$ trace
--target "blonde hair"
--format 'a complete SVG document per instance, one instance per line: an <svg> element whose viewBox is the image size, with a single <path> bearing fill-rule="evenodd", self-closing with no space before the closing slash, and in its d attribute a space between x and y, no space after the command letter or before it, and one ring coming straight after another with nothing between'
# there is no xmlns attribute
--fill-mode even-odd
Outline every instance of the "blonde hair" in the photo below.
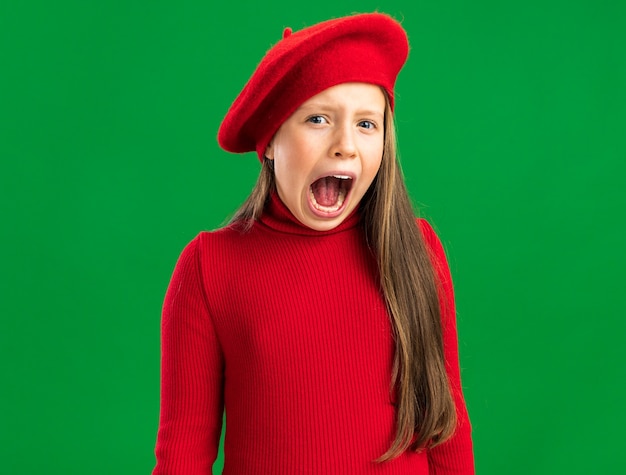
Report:
<svg viewBox="0 0 626 475"><path fill-rule="evenodd" d="M382 462L395 458L408 449L416 451L436 446L451 437L456 426L456 412L444 364L443 340L437 278L424 241L417 225L396 152L396 137L392 112L386 95L384 151L381 166L372 184L360 203L360 210L368 246L376 257L379 270L381 290L387 305L395 340L395 353L391 383L391 390L396 392L396 410L397 418L395 438L390 447L376 462ZM256 185L249 196L229 222L245 232L260 218L270 195L276 189L271 161L265 159Z"/></svg>

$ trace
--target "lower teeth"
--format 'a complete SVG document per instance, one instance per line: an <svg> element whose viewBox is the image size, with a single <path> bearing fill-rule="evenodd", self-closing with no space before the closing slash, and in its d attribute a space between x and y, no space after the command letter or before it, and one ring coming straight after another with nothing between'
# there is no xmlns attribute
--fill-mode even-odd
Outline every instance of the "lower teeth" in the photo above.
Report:
<svg viewBox="0 0 626 475"><path fill-rule="evenodd" d="M346 197L346 193L343 189L339 191L336 203L332 206L324 206L318 203L315 198L313 191L310 188L310 193L311 201L313 205L316 209L327 213L334 212L340 209Z"/></svg>

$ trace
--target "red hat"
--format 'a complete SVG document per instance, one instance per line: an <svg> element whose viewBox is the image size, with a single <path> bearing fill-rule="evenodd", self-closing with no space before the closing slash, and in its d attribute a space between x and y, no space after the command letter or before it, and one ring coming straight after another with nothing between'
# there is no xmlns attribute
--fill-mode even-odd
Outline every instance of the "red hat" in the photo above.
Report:
<svg viewBox="0 0 626 475"><path fill-rule="evenodd" d="M237 153L256 151L262 162L266 147L282 123L306 100L328 88L345 82L364 82L379 85L385 89L393 106L393 91L396 78L408 55L408 43L406 33L400 24L388 15L377 13L357 15L326 21L292 34L289 28L285 29L282 40L269 50L225 116L218 133L218 144L226 151Z"/></svg>

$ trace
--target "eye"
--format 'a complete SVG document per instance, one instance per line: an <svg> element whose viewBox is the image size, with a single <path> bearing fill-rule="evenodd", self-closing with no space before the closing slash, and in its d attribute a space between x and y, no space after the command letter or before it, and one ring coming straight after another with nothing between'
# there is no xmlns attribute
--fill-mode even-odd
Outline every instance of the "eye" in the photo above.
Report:
<svg viewBox="0 0 626 475"><path fill-rule="evenodd" d="M358 123L358 126L367 129L375 129L376 127L375 123L372 122L368 120L363 120Z"/></svg>
<svg viewBox="0 0 626 475"><path fill-rule="evenodd" d="M319 115L315 115L307 118L307 122L309 122L316 125L323 124L327 122L325 118L323 116Z"/></svg>

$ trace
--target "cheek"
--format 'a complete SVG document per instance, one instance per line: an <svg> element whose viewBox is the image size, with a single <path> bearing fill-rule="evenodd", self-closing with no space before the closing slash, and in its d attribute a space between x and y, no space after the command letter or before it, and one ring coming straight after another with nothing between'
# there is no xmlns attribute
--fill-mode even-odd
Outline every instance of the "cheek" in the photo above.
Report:
<svg viewBox="0 0 626 475"><path fill-rule="evenodd" d="M295 195L299 195L305 184L307 174L299 160L293 158L298 156L294 150L283 149L281 154L275 157L274 169L274 173L276 185L283 199L289 201L295 199Z"/></svg>
<svg viewBox="0 0 626 475"><path fill-rule="evenodd" d="M293 160L283 158L276 161L274 169L275 177L277 185L285 188L294 186L298 183L300 175L297 162Z"/></svg>
<svg viewBox="0 0 626 475"><path fill-rule="evenodd" d="M311 143L304 140L293 140L283 144L276 152L275 159L275 173L277 180L281 179L285 183L300 184L307 179L315 161L314 157L316 156L314 147Z"/></svg>
<svg viewBox="0 0 626 475"><path fill-rule="evenodd" d="M380 161L376 164L372 163L370 167L368 168L367 173L367 187L365 188L369 188L369 187L374 180L378 173L380 169Z"/></svg>
<svg viewBox="0 0 626 475"><path fill-rule="evenodd" d="M283 201L285 201L290 193L290 190L294 187L293 180L293 174L286 165L288 165L280 161L276 161L274 169L275 181L276 187Z"/></svg>
<svg viewBox="0 0 626 475"><path fill-rule="evenodd" d="M377 142L377 143L372 146L371 151L368 155L365 161L364 166L364 171L372 180L377 173L381 165L382 161L383 149L384 149L383 144Z"/></svg>

